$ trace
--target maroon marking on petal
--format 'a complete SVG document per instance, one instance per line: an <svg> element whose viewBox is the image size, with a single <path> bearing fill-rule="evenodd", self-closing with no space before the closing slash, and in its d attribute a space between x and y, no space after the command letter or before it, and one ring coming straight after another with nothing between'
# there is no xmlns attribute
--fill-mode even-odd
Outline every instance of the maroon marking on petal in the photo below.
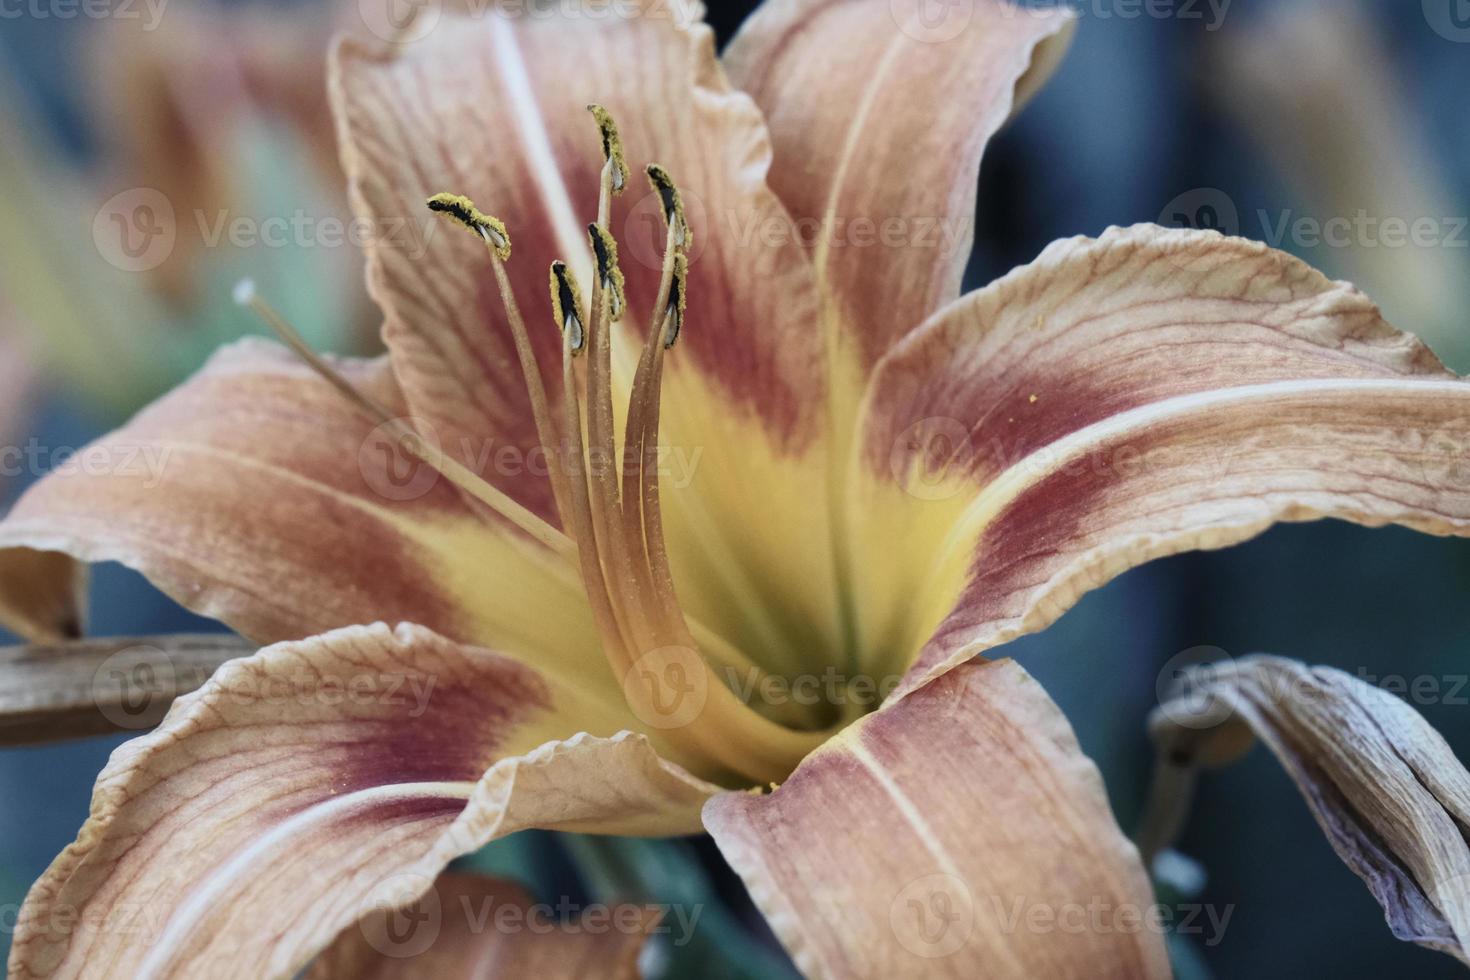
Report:
<svg viewBox="0 0 1470 980"><path fill-rule="evenodd" d="M1120 413L1186 394L1291 380L1450 376L1425 345L1388 325L1368 299L1350 287L1330 281L1296 259L1251 242L1142 226L1111 230L1098 240L1077 239L1054 243L1036 262L947 307L892 351L877 370L863 449L874 473L891 474L907 433L922 420L943 419L970 433L959 468L980 484L1050 443Z"/></svg>
<svg viewBox="0 0 1470 980"><path fill-rule="evenodd" d="M364 804L362 808L351 813L341 820L341 825L344 830L358 824L398 825L418 821L452 821L465 809L466 800L453 797L421 796L401 798Z"/></svg>
<svg viewBox="0 0 1470 980"><path fill-rule="evenodd" d="M502 756L501 747L520 723L553 706L548 686L532 669L496 654L468 652L473 670L456 663L451 670L434 670L432 664L406 665L402 675L380 674L377 679L388 713L342 775L347 784L358 789L389 782L473 781L478 779Z"/></svg>

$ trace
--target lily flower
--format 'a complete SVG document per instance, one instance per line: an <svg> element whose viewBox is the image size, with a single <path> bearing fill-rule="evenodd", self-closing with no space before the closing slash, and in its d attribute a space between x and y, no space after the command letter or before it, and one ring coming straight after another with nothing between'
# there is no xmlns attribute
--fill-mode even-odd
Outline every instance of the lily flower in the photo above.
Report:
<svg viewBox="0 0 1470 980"><path fill-rule="evenodd" d="M29 602L0 591L0 613L35 637L79 621L74 560L128 564L186 606L266 645L177 702L158 729L119 748L100 777L87 825L30 892L16 928L12 976L289 977L359 923L424 897L450 861L522 828L653 836L709 832L803 973L836 976L1164 977L1169 971L1144 865L1110 814L1101 779L1054 702L1000 647L1057 619L1088 590L1153 557L1245 541L1277 522L1324 518L1470 534L1470 488L1456 475L1470 388L1354 289L1262 244L1146 225L1063 241L987 288L959 296L985 143L1055 63L1072 30L1070 14L986 0L941 30L912 3L770 0L717 60L711 31L670 4L625 5L609 17L491 8L407 26L395 43L340 42L331 57L331 93L354 210L374 227L437 211L450 223L417 255L381 239L369 243L367 287L383 313L388 356L370 361L321 358L250 288L239 294L287 343L239 342L99 445L99 456L147 446L169 455L161 480L120 465L48 476L0 524L0 571L26 565ZM1106 921L1041 930L1034 915L1080 907Z"/></svg>

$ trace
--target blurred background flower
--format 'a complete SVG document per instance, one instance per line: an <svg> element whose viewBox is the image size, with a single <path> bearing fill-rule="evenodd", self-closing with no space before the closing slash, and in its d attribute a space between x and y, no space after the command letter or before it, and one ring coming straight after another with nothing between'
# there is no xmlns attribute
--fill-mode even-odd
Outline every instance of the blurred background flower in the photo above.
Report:
<svg viewBox="0 0 1470 980"><path fill-rule="evenodd" d="M23 440L32 422L33 399L36 389L36 370L33 359L14 321L14 315L0 306L0 446L12 446ZM4 499L9 478L6 474L0 472L0 499Z"/></svg>
<svg viewBox="0 0 1470 980"><path fill-rule="evenodd" d="M61 18L44 2L4 21L0 64L10 94L0 117L0 449L38 440L47 461L86 441L196 367L219 342L259 328L229 301L231 283L252 275L319 349L372 351L379 323L366 302L325 107L323 56L332 29L364 30L359 3L132 4L139 17ZM972 286L1030 260L1052 239L1140 221L1217 227L1276 245L1363 287L1401 328L1421 334L1457 370L1470 370L1470 125L1470 12L1463 0L1069 0L1081 17L1077 40L1056 78L989 150L982 174ZM1090 596L1047 633L1021 641L1014 650L1068 712L1085 749L1101 764L1120 821L1129 828L1141 809L1151 756L1143 721L1172 665L1203 645L1238 655L1260 650L1331 665L1405 694L1467 760L1470 752L1470 543L1333 524L1282 527L1243 547L1158 561ZM1209 906L1228 923L1175 937L1181 977L1459 976L1455 961L1391 939L1376 903L1334 856L1286 776L1259 750L1245 764L1207 777L1183 849L1205 872L1186 902ZM698 904L708 910L690 948L662 951L673 976L781 976L781 958L746 939L754 923L737 884L703 845L564 840L537 834L514 837L474 859L480 869L521 878L545 899L567 894ZM93 780L116 738L0 753L0 947L25 889L83 822ZM92 624L98 634L139 634L205 628L122 569L99 570ZM716 4L709 17L726 40L752 4ZM12 493L39 474L30 464L6 469L0 493ZM964 1L942 5L946 16L963 16Z"/></svg>
<svg viewBox="0 0 1470 980"><path fill-rule="evenodd" d="M326 104L324 56L334 18L316 7L292 11L208 5L163 9L156 23L135 7L136 18L8 20L4 71L13 97L0 113L0 178L8 189L0 208L0 284L42 365L85 409L116 420L191 373L214 348L257 325L229 299L232 283L249 274L269 283L282 308L325 350L374 350L377 325L360 284L361 259L347 243L351 227ZM80 68L53 80L45 67L59 60Z"/></svg>

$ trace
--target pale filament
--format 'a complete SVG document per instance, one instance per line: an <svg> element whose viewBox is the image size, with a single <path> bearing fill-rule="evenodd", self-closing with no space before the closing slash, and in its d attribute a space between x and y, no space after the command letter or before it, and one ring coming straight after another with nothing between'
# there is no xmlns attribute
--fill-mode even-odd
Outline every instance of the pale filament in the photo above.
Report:
<svg viewBox="0 0 1470 980"><path fill-rule="evenodd" d="M543 451L548 451L556 445L555 432L548 406L547 395L519 306L504 266L504 261L488 230L481 228L480 234L487 244L497 285L512 333L518 359L531 403L534 422ZM558 513L563 515L569 512L567 479L562 467L557 465L554 457L548 455L550 481Z"/></svg>
<svg viewBox="0 0 1470 980"><path fill-rule="evenodd" d="M256 293L252 281L242 280L235 288L235 301L255 312L292 351L366 416L389 431L395 438L400 448L435 469L451 483L547 547L562 555L575 554L575 542L450 456L429 446L417 432L354 386L318 355L278 312Z"/></svg>

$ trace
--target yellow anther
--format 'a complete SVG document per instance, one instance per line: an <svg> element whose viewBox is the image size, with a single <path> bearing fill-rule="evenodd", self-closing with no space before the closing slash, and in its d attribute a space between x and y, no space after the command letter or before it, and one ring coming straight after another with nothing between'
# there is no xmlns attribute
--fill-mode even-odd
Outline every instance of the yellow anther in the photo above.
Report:
<svg viewBox="0 0 1470 980"><path fill-rule="evenodd" d="M670 227L674 229L674 245L688 250L692 245L692 231L689 227L681 196L672 178L664 167L658 164L650 164L646 170L650 182L660 197L665 218Z"/></svg>
<svg viewBox="0 0 1470 980"><path fill-rule="evenodd" d="M629 172L625 159L622 145L616 124L610 114L603 106L594 103L587 106L588 110L592 113L601 132L602 146L605 160L613 164L611 187L613 194L620 194L626 185Z"/></svg>
<svg viewBox="0 0 1470 980"><path fill-rule="evenodd" d="M588 226L589 239L594 253L599 281L608 298L610 316L613 321L620 319L625 307L624 276L618 264L618 245L611 233L594 222Z"/></svg>
<svg viewBox="0 0 1470 980"><path fill-rule="evenodd" d="M585 345L585 318L581 307L580 290L571 271L563 261L552 262L550 273L550 293L554 318L558 328L567 333L570 347L573 353L579 353Z"/></svg>
<svg viewBox="0 0 1470 980"><path fill-rule="evenodd" d="M456 221L485 240L502 260L508 260L511 253L511 243L507 228L502 221L479 210L470 199L465 196L439 192L428 199L427 205L430 210L444 215Z"/></svg>

